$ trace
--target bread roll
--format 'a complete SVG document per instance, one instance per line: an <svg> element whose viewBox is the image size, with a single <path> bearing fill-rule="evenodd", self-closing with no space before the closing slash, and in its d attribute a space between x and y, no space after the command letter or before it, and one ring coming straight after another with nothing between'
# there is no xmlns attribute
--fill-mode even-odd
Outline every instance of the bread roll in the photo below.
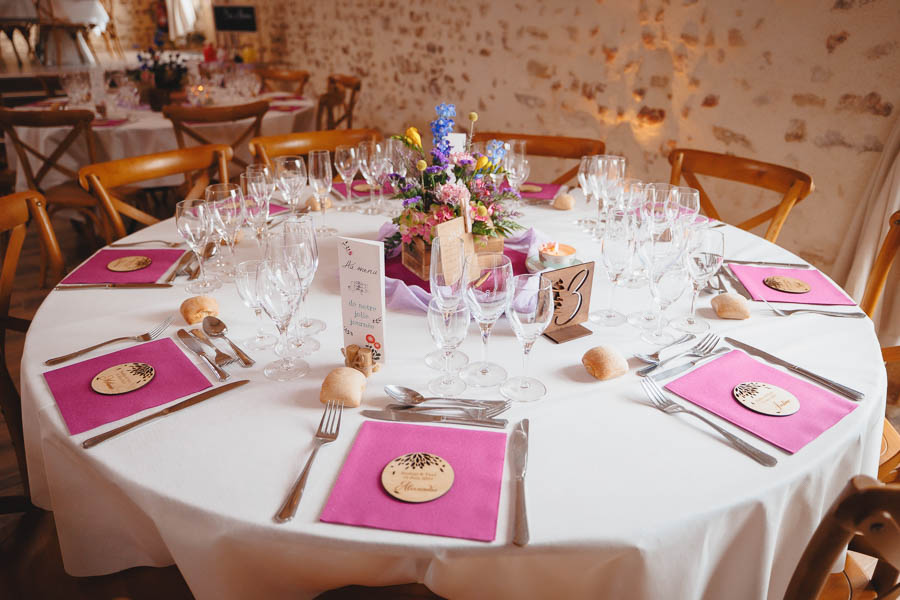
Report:
<svg viewBox="0 0 900 600"><path fill-rule="evenodd" d="M307 200L306 207L309 211L320 211L320 203L314 195ZM330 196L326 196L324 199L324 204L326 209L330 209L333 205Z"/></svg>
<svg viewBox="0 0 900 600"><path fill-rule="evenodd" d="M624 357L614 349L606 346L599 346L590 349L582 356L582 362L588 373L597 379L602 380L606 380L616 378L628 372L628 364Z"/></svg>
<svg viewBox="0 0 900 600"><path fill-rule="evenodd" d="M339 367L328 373L323 381L320 392L320 402L324 404L332 399L350 407L360 407L363 392L366 386L366 376L358 370L348 367Z"/></svg>
<svg viewBox="0 0 900 600"><path fill-rule="evenodd" d="M748 304L744 297L735 293L726 293L718 295L712 299L711 304L718 317L726 319L748 319L750 315Z"/></svg>
<svg viewBox="0 0 900 600"><path fill-rule="evenodd" d="M180 311L184 319L187 323L192 325L201 322L207 316L218 316L219 312L218 302L213 298L206 296L194 296L184 301L180 307Z"/></svg>
<svg viewBox="0 0 900 600"><path fill-rule="evenodd" d="M559 194L553 201L552 205L555 209L562 210L569 210L575 207L575 200L573 196L567 193L565 194Z"/></svg>

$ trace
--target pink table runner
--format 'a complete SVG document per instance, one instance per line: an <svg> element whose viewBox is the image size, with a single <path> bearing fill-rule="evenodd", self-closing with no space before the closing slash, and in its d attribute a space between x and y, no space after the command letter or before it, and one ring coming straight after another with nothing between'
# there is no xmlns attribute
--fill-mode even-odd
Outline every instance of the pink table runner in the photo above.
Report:
<svg viewBox="0 0 900 600"><path fill-rule="evenodd" d="M763 299L767 301L824 305L855 305L856 303L832 283L821 273L815 269L797 269L729 264L728 266L744 286L753 299L758 301ZM784 276L798 279L807 283L811 288L809 292L799 294L783 292L769 288L762 281L770 276Z"/></svg>
<svg viewBox="0 0 900 600"><path fill-rule="evenodd" d="M177 249L104 249L99 251L91 258L62 280L61 284L102 283L155 283L176 262L181 258L185 251ZM148 267L134 271L126 272L117 272L109 270L106 266L113 260L130 256L145 256L151 259L152 263Z"/></svg>
<svg viewBox="0 0 900 600"><path fill-rule="evenodd" d="M505 433L368 421L362 425L319 520L326 522L485 541L495 540L502 475L507 437ZM388 495L381 485L382 470L393 459L412 452L427 452L441 457L452 466L455 476L454 483L448 492L436 500L417 504L403 502Z"/></svg>

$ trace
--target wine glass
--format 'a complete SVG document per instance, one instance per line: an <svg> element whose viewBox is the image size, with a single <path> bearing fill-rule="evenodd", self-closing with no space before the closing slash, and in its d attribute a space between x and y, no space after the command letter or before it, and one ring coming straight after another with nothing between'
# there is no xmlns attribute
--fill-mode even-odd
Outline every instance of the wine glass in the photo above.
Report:
<svg viewBox="0 0 900 600"><path fill-rule="evenodd" d="M307 182L307 173L304 161L301 156L282 156L274 159L276 179L277 185L294 216L299 215L299 205L301 193Z"/></svg>
<svg viewBox="0 0 900 600"><path fill-rule="evenodd" d="M451 364L453 354L466 337L471 312L465 302L461 302L452 307L443 306L437 297L433 297L429 303L427 315L427 323L429 331L433 340L440 350L443 366L442 375L429 382L428 387L431 392L438 396L453 397L463 392L466 388L466 384L456 373Z"/></svg>
<svg viewBox="0 0 900 600"><path fill-rule="evenodd" d="M640 256L648 270L649 286L657 316L654 330L646 329L642 335L643 340L656 345L662 345L675 340L671 335L663 331L665 309L681 295L686 283L687 275L682 256L683 246L675 228L670 227L662 231L649 234L650 238L641 245Z"/></svg>
<svg viewBox="0 0 900 600"><path fill-rule="evenodd" d="M309 280L305 285L300 307L300 314L295 325L299 337L304 339L306 350L313 353L320 345L312 336L326 329L326 324L320 319L309 318L306 312L306 298L310 286L317 270L319 259L319 252L312 219L309 215L303 215L297 220L285 222L283 232L285 236L292 236L292 240L308 242L313 259L313 269L309 276Z"/></svg>
<svg viewBox="0 0 900 600"><path fill-rule="evenodd" d="M503 396L512 400L524 402L538 400L547 394L547 387L536 378L528 377L528 358L535 342L551 322L554 310L552 285L550 280L537 274L526 274L514 276L511 302L506 313L513 330L523 350L523 375L508 379L499 389Z"/></svg>
<svg viewBox="0 0 900 600"><path fill-rule="evenodd" d="M463 381L474 387L490 387L498 385L505 381L507 374L504 368L494 363L488 362L488 344L493 326L508 306L513 290L513 269L510 259L501 253L481 253L468 256L464 272L468 275L465 290L465 299L480 330L482 342L482 360L469 365L462 373Z"/></svg>
<svg viewBox="0 0 900 600"><path fill-rule="evenodd" d="M267 334L262 326L262 308L258 296L258 277L264 261L260 260L248 260L237 264L235 282L238 293L245 306L253 310L255 315L260 322L254 337L246 342L251 348L262 349L272 346L275 342L274 336Z"/></svg>
<svg viewBox="0 0 900 600"><path fill-rule="evenodd" d="M602 257L610 282L609 309L593 312L589 316L591 321L607 327L617 326L625 323L625 316L614 309L614 293L621 280L624 273L631 263L634 251L634 239L631 227L629 213L621 209L612 208L607 213L606 223L601 241L602 247Z"/></svg>
<svg viewBox="0 0 900 600"><path fill-rule="evenodd" d="M359 168L361 173L369 186L369 200L367 205L362 208L360 212L367 214L377 214L379 209L376 204L375 195L376 185L380 185L380 178L384 171L383 158L383 149L382 145L371 140L364 140L358 144L359 158Z"/></svg>
<svg viewBox="0 0 900 600"><path fill-rule="evenodd" d="M200 271L200 275L198 279L188 284L185 290L194 294L205 294L219 288L221 284L218 279L210 278L205 268L204 251L207 245L211 241L213 229L210 212L212 208L201 199L189 199L177 202L175 212L175 220L177 231L194 253L197 259Z"/></svg>
<svg viewBox="0 0 900 600"><path fill-rule="evenodd" d="M258 246L262 246L267 230L267 225L269 214L269 201L275 184L271 179L271 174L265 171L248 169L245 173L241 174L240 180L244 195L246 222L254 231Z"/></svg>
<svg viewBox="0 0 900 600"><path fill-rule="evenodd" d="M351 195L351 188L353 180L359 168L359 155L358 150L355 146L339 145L335 148L334 166L340 175L345 185L345 195L347 204L343 207L338 207L338 211L348 208L352 204Z"/></svg>
<svg viewBox="0 0 900 600"><path fill-rule="evenodd" d="M690 230L688 234L690 238L686 255L687 269L692 285L691 311L689 316L678 319L672 322L673 327L682 331L693 333L699 333L709 329L709 324L705 321L696 319L696 301L700 291L720 268L723 262L724 252L724 236L721 231L700 227Z"/></svg>
<svg viewBox="0 0 900 600"><path fill-rule="evenodd" d="M280 251L278 245L271 240L269 250L257 276L257 292L261 308L273 320L281 338L275 348L281 359L271 363L264 368L264 373L268 378L278 381L288 381L306 375L309 371L309 365L305 361L296 359L291 351L288 333L290 322L302 293L302 283L293 264L294 257L289 253Z"/></svg>
<svg viewBox="0 0 900 600"><path fill-rule="evenodd" d="M328 150L314 150L309 153L309 178L313 188L318 208L321 213L321 225L314 230L324 237L331 237L337 233L337 229L325 225L325 216L327 207L328 197L331 191L333 178L332 167Z"/></svg>
<svg viewBox="0 0 900 600"><path fill-rule="evenodd" d="M234 247L237 234L244 222L244 199L239 185L232 183L221 183L207 186L205 193L207 202L212 208L211 212L213 227L220 237L224 240L229 251L229 258L224 261L224 266L221 272L224 281L233 281L235 273L234 259L235 255Z"/></svg>
<svg viewBox="0 0 900 600"><path fill-rule="evenodd" d="M574 221L575 225L582 227L583 231L588 232L592 232L596 224L596 219L591 218L592 208L591 204L594 199L594 191L590 179L592 171L596 169L596 156L583 156L580 160L577 176L580 187L585 199L586 214L578 218Z"/></svg>
<svg viewBox="0 0 900 600"><path fill-rule="evenodd" d="M448 309L453 309L462 304L466 278L464 271L465 261L465 246L462 238L445 238L435 237L432 241L430 260L430 287L432 298L442 306ZM467 355L460 351L454 349L451 354L449 367L457 372L466 366L469 361ZM442 351L434 351L425 356L425 361L428 366L435 369L444 369L444 357Z"/></svg>
<svg viewBox="0 0 900 600"><path fill-rule="evenodd" d="M530 173L530 166L528 160L522 155L508 154L505 161L506 178L509 184L518 196L514 203L514 208L520 206L521 200L519 189L522 183L524 183Z"/></svg>

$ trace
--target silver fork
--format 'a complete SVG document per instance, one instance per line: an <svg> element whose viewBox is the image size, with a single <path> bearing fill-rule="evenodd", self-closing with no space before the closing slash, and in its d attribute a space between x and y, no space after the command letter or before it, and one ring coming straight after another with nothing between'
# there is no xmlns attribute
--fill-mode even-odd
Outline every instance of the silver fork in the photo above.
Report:
<svg viewBox="0 0 900 600"><path fill-rule="evenodd" d="M777 465L777 460L772 456L750 445L721 427L700 413L687 409L666 397L661 387L651 379L647 378L641 381L642 386L648 398L654 407L668 414L686 413L693 416L705 422L722 435L738 450L765 466L771 467Z"/></svg>
<svg viewBox="0 0 900 600"><path fill-rule="evenodd" d="M50 366L64 362L82 355L106 345L122 341L127 341L144 342L153 340L158 337L175 319L174 314L152 329L145 333L139 335L119 337L64 355L46 360L43 364Z"/></svg>
<svg viewBox="0 0 900 600"><path fill-rule="evenodd" d="M292 519L296 512L305 487L310 469L320 447L337 439L339 433L343 407L343 403L338 403L331 399L327 403L313 441L315 446L304 468L275 517L274 520L279 523L284 523Z"/></svg>
<svg viewBox="0 0 900 600"><path fill-rule="evenodd" d="M202 330L194 328L189 331L190 334L204 344L215 350L215 356L214 361L217 366L223 367L236 361L236 357L222 351L218 348Z"/></svg>
<svg viewBox="0 0 900 600"><path fill-rule="evenodd" d="M177 248L182 246L182 242L174 242L162 240L142 240L144 241L128 242L120 242L109 244L109 247L115 248L120 247L130 247L150 243L163 245L172 248Z"/></svg>
<svg viewBox="0 0 900 600"><path fill-rule="evenodd" d="M694 346L688 350L664 359L657 363L649 365L636 371L637 375L642 377L646 376L656 369L678 358L691 357L705 357L710 355L721 340L720 336L710 333L705 336Z"/></svg>
<svg viewBox="0 0 900 600"><path fill-rule="evenodd" d="M790 316L796 314L819 314L829 316L848 318L863 318L867 316L864 312L849 312L831 311L815 309L789 309L785 310L777 308L768 302L763 298L761 298L768 308L770 308L777 316Z"/></svg>
<svg viewBox="0 0 900 600"><path fill-rule="evenodd" d="M636 353L633 355L644 362L651 364L657 364L660 360L660 353L665 350L671 347L693 340L696 336L690 333L686 333L681 337L670 343L663 346L656 351L650 354Z"/></svg>

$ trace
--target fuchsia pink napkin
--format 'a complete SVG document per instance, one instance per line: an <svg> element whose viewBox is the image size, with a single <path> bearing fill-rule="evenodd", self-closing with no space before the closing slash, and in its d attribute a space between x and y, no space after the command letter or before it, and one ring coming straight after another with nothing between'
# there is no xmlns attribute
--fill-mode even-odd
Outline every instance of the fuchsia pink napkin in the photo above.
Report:
<svg viewBox="0 0 900 600"><path fill-rule="evenodd" d="M289 207L283 206L279 204L273 203L275 202L270 202L269 207L269 215L271 216L289 210Z"/></svg>
<svg viewBox="0 0 900 600"><path fill-rule="evenodd" d="M521 197L526 199L543 200L552 200L560 190L561 186L556 184L544 183L527 182L528 185L536 185L541 187L541 190L536 192L522 192Z"/></svg>
<svg viewBox="0 0 900 600"><path fill-rule="evenodd" d="M734 350L669 383L665 387L676 394L791 453L797 452L856 408L856 404L829 392L815 385L755 360L742 351ZM799 399L800 411L788 416L771 416L758 413L747 408L734 399L732 391L737 384L751 381L768 383L792 392Z"/></svg>
<svg viewBox="0 0 900 600"><path fill-rule="evenodd" d="M797 269L729 264L729 267L744 286L753 299L758 301L763 299L767 301L825 305L855 305L856 303L832 283L821 273L815 269ZM770 276L784 276L798 279L807 283L811 288L809 292L798 294L782 292L769 288L762 281Z"/></svg>
<svg viewBox="0 0 900 600"><path fill-rule="evenodd" d="M385 260L385 273L386 277L400 280L408 286L416 285L422 288L430 294L430 281L424 281L404 266L400 255ZM529 273L526 266L527 254L520 252L505 247L504 254L511 259L514 275L524 274Z"/></svg>
<svg viewBox="0 0 900 600"><path fill-rule="evenodd" d="M365 198L369 196L369 191L362 191L355 189L355 186L360 185L367 185L362 181L353 181L352 197ZM346 197L346 183L334 183L331 191L339 193L342 197ZM389 199L393 194L393 191L389 184L385 184L382 189L383 194ZM375 191L377 195L377 190L375 190Z"/></svg>
<svg viewBox="0 0 900 600"><path fill-rule="evenodd" d="M320 518L326 522L485 541L491 541L495 539L503 467L507 437L505 433L368 421L361 427ZM433 501L415 504L403 502L388 495L381 485L382 470L393 459L412 452L432 453L446 460L454 470L455 478L451 489L443 496Z"/></svg>
<svg viewBox="0 0 900 600"><path fill-rule="evenodd" d="M169 337L135 346L44 373L44 376L69 430L72 435L124 418L151 407L159 406L181 397L190 395L210 387L210 383ZM128 393L117 395L105 395L94 392L90 385L92 379L100 372L110 367L127 362L142 362L153 366L156 372L154 378L144 387Z"/></svg>
<svg viewBox="0 0 900 600"><path fill-rule="evenodd" d="M102 283L155 283L176 262L181 258L185 251L178 249L138 249L104 249L99 251L91 258L62 280L61 284ZM117 272L109 270L107 266L112 260L130 256L145 256L150 258L152 262L148 267L136 271L124 272Z"/></svg>
<svg viewBox="0 0 900 600"><path fill-rule="evenodd" d="M112 127L120 125L128 121L128 118L114 119L99 119L95 118L91 124L93 128L102 127Z"/></svg>

